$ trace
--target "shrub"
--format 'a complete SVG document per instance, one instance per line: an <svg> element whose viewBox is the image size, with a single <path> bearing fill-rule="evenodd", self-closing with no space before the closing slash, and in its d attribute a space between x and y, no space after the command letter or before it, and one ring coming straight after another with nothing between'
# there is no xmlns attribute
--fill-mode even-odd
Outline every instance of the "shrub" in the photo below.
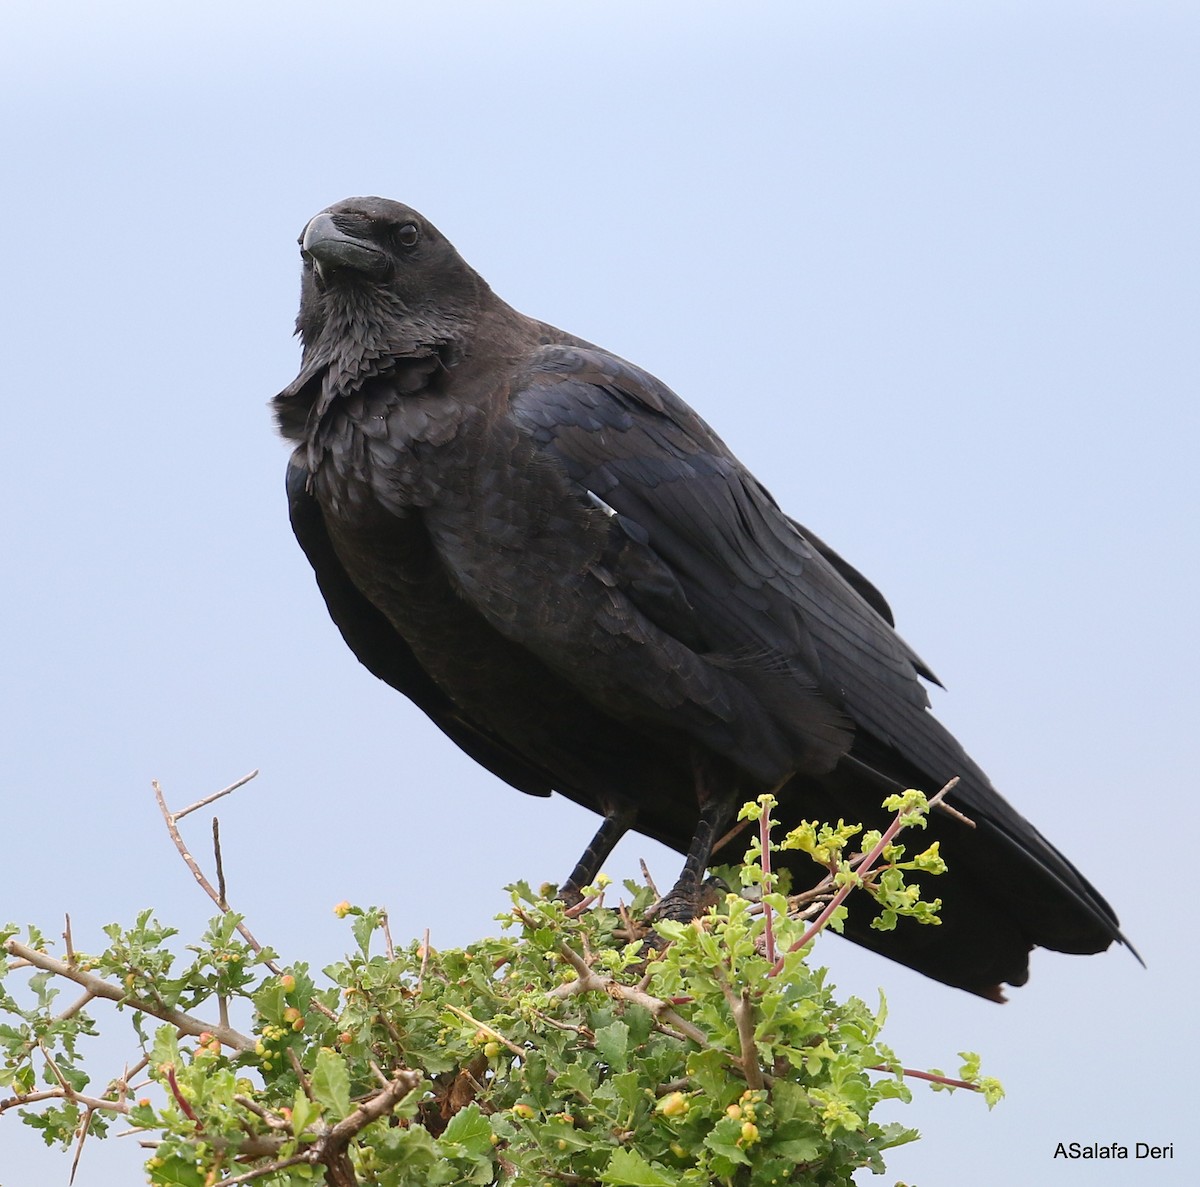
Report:
<svg viewBox="0 0 1200 1187"><path fill-rule="evenodd" d="M806 850L828 871L816 888L790 897L776 888L770 869L769 796L743 810L761 826L743 868L728 874L743 886L690 925L661 920L652 949L641 921L655 897L649 887L626 884L627 902L606 906L612 888L598 886L575 908L516 885L499 934L462 949L434 951L426 940L394 948L384 911L339 905L355 939L352 953L317 977L301 962L283 967L228 908L214 918L185 965L170 944L176 934L144 911L130 928L106 927L109 946L96 956L69 950L55 959L42 932L0 931L13 973L26 973L25 1005L0 987L3 1110L15 1109L53 1145L104 1135L118 1116L153 1144L146 1169L151 1183L187 1187L254 1182L279 1186L305 1183L407 1185L560 1183L636 1187L849 1183L860 1166L882 1172L884 1151L918 1136L912 1129L871 1119L880 1100L909 1100L908 1076L920 1075L940 1086L980 1088L992 1104L1001 1092L969 1055L961 1079L905 1071L879 1037L886 1010L851 998L841 1003L806 957L819 929L838 925L848 889L863 884L882 905L879 927L906 913L936 925L936 908L904 884L907 870L939 871L936 846L909 859L894 838L901 828L924 824L925 798L911 792L888 803L896 818L888 833L862 836L858 855L845 857L859 829L805 824L777 844ZM106 997L129 1017L143 1052L138 1064L98 1093L89 1093L78 1040L95 1032L89 1006ZM83 987L83 999L56 1013L55 997L64 980ZM228 1024L231 1008L254 1017L247 1034ZM181 853L193 864L175 825L160 796L160 805Z"/></svg>

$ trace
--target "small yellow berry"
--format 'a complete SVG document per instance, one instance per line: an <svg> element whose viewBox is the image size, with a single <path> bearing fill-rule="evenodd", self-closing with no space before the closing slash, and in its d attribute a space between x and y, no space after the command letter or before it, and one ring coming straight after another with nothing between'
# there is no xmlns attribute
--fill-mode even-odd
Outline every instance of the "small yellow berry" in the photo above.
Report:
<svg viewBox="0 0 1200 1187"><path fill-rule="evenodd" d="M666 1117L679 1117L685 1115L690 1107L690 1103L686 1095L678 1090L665 1095L656 1105L656 1111Z"/></svg>

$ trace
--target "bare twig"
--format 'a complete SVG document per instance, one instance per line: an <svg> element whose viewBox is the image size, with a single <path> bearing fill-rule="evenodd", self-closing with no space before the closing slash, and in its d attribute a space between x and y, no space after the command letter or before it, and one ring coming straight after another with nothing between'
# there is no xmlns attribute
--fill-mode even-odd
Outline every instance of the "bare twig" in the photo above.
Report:
<svg viewBox="0 0 1200 1187"><path fill-rule="evenodd" d="M90 1132L90 1127L96 1110L89 1106L80 1120L77 1130L78 1136L69 1176L69 1187L73 1184L81 1157L84 1144Z"/></svg>
<svg viewBox="0 0 1200 1187"><path fill-rule="evenodd" d="M62 1074L56 1063L40 1039L37 1045L46 1063L60 1087L69 1099L74 1099L74 1090Z"/></svg>
<svg viewBox="0 0 1200 1187"><path fill-rule="evenodd" d="M381 925L385 940L385 950L386 956L389 961L395 961L395 950L389 924L388 914L385 909L381 914Z"/></svg>
<svg viewBox="0 0 1200 1187"><path fill-rule="evenodd" d="M219 818L214 816L212 820L212 833L215 865L217 877L217 891L218 897L217 901L222 911L229 911L226 892L226 885L223 867L220 840Z"/></svg>
<svg viewBox="0 0 1200 1187"><path fill-rule="evenodd" d="M157 802L175 847L203 890L222 911L228 913L230 909L219 892L211 884L190 852L177 827L178 819L220 795L227 794L245 782L251 775L205 801L201 801L180 813L174 815L168 808L158 780L152 782ZM250 947L258 954L262 955L263 947L240 920L236 928ZM277 963L266 959L265 964L270 970L278 975L281 971Z"/></svg>
<svg viewBox="0 0 1200 1187"><path fill-rule="evenodd" d="M258 1116L270 1127L290 1131L290 1122L272 1113L250 1097L240 1094L235 1094L233 1098L235 1102Z"/></svg>
<svg viewBox="0 0 1200 1187"><path fill-rule="evenodd" d="M225 899L225 886L218 847L217 853L218 875L221 885L219 890L215 889L205 876L182 838L177 826L178 820L190 813L239 788L259 774L255 770L222 790L191 805L176 814L169 811L159 781L152 782L157 802L175 847L201 887L223 913L230 913L231 909ZM263 947L248 929L243 920L238 920L237 931L256 954L263 955ZM336 1013L314 998L311 1007L332 1021L336 1018ZM265 958L263 962L272 973L280 975L282 971L277 961ZM222 1011L222 1026L227 1025L227 1009Z"/></svg>
<svg viewBox="0 0 1200 1187"><path fill-rule="evenodd" d="M83 1146L89 1131L94 1112L87 1108L81 1118L76 1130L77 1139L68 1180L69 1187L73 1187L74 1182L82 1152Z"/></svg>
<svg viewBox="0 0 1200 1187"><path fill-rule="evenodd" d="M51 1100L69 1099L93 1110L101 1110L124 1115L130 1113L130 1105L119 1100L106 1100L76 1092L68 1087L60 1087L42 1090L38 1092L6 1098L0 1098L0 1113L16 1108Z"/></svg>
<svg viewBox="0 0 1200 1187"><path fill-rule="evenodd" d="M64 1021L73 1017L89 1003L95 997L90 991L85 993L71 1005L57 1015L56 1021Z"/></svg>
<svg viewBox="0 0 1200 1187"><path fill-rule="evenodd" d="M802 906L826 899L833 893L833 875L827 875L810 889L788 896L789 912L793 913ZM856 865L852 860L851 865Z"/></svg>
<svg viewBox="0 0 1200 1187"><path fill-rule="evenodd" d="M217 877L218 904L223 912L228 912L228 906L220 840L219 820L215 815L212 819L212 834L215 866ZM229 1002L226 994L218 994L218 1009L221 1025L229 1025Z"/></svg>
<svg viewBox="0 0 1200 1187"><path fill-rule="evenodd" d="M259 771L255 769L235 782L217 792L212 794L197 801L174 814L174 819L177 821L197 810L208 805L240 788L257 776Z"/></svg>
<svg viewBox="0 0 1200 1187"><path fill-rule="evenodd" d="M450 1003L444 1003L444 1007L493 1039L508 1048L511 1052L519 1057L524 1058L528 1055L527 1051L509 1040L502 1034L487 1024L476 1019L465 1011Z"/></svg>
<svg viewBox="0 0 1200 1187"><path fill-rule="evenodd" d="M721 836L712 847L712 852L714 855L720 852L722 848L738 836L749 827L750 822L747 818L738 821ZM731 864L738 864L736 861Z"/></svg>
<svg viewBox="0 0 1200 1187"><path fill-rule="evenodd" d="M148 1067L150 1062L150 1056L144 1056L131 1068L127 1066L123 1074L117 1084L120 1089L125 1092L134 1090L134 1086L130 1085L131 1078Z"/></svg>
<svg viewBox="0 0 1200 1187"><path fill-rule="evenodd" d="M292 1068L307 1098L311 1101L315 1100L310 1080L298 1056L293 1048L289 1046L287 1052Z"/></svg>
<svg viewBox="0 0 1200 1187"><path fill-rule="evenodd" d="M415 989L416 993L419 995L421 991L429 957L430 945L430 931L427 927L424 932L421 948L421 962Z"/></svg>
<svg viewBox="0 0 1200 1187"><path fill-rule="evenodd" d="M935 806L939 811L952 817L972 829L976 827L975 821L945 801L940 801L935 804L931 802L931 806ZM953 782L957 783L957 777Z"/></svg>
<svg viewBox="0 0 1200 1187"><path fill-rule="evenodd" d="M650 873L647 865L644 859L639 859L639 864L643 879L645 883L653 893L656 899L660 899L661 895Z"/></svg>
<svg viewBox="0 0 1200 1187"><path fill-rule="evenodd" d="M582 1025L575 1025L559 1021L539 1010L531 1008L531 1013L545 1026L579 1035L584 1042L590 1045L594 1042L594 1033L589 1027Z"/></svg>
<svg viewBox="0 0 1200 1187"><path fill-rule="evenodd" d="M251 1051L255 1046L254 1040L229 1027L203 1021L157 1002L148 1001L126 992L124 988L27 946L14 938L10 938L4 945L8 953L29 964L81 985L94 997L114 1001L170 1023L182 1033L194 1036L209 1032L223 1044L239 1051Z"/></svg>
<svg viewBox="0 0 1200 1187"><path fill-rule="evenodd" d="M268 1165L245 1172L234 1177L220 1179L214 1187L234 1187L234 1185L248 1183L260 1178L274 1174L289 1167L305 1163L311 1164L313 1160L307 1150L306 1152L273 1162Z"/></svg>

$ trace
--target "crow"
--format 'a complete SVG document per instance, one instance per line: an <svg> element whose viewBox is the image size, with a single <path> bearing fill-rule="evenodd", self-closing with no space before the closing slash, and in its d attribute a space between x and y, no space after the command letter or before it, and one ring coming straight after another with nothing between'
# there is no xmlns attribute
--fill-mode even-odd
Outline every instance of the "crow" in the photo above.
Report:
<svg viewBox="0 0 1200 1187"><path fill-rule="evenodd" d="M291 523L336 626L365 668L413 700L454 743L507 784L532 796L560 793L605 818L560 893L576 898L621 836L631 828L687 855L681 876L657 910L668 918L689 919L697 912L706 867L741 854L728 829L741 803L773 791L780 823L791 828L807 817L881 824L881 799L906 786L935 791L955 776L960 781L946 802L970 819L934 812L928 825L950 867L935 889L943 902L940 927L902 919L894 931L874 930L865 913L852 911L845 933L853 940L944 983L1002 1001L1002 984L1025 984L1032 947L1091 954L1122 938L1113 910L1069 861L1007 802L932 713L923 680L937 682L932 670L895 632L891 608L871 583L814 534L790 518L697 414L655 376L589 342L519 313L500 299L426 218L399 202L369 196L335 203L311 219L301 234L302 290L296 329L303 348L300 374L272 401L278 427L293 447L286 476Z"/></svg>

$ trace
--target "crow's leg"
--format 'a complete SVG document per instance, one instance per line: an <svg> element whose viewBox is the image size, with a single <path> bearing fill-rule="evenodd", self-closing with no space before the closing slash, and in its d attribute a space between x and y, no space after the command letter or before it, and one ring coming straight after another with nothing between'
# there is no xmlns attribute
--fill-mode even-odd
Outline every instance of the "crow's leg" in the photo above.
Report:
<svg viewBox="0 0 1200 1187"><path fill-rule="evenodd" d="M723 779L713 763L698 758L695 765L697 798L700 812L682 871L673 889L655 905L650 913L653 918L666 918L685 922L697 917L703 906L705 872L711 859L714 844L722 838L740 803L737 787L730 790L728 778Z"/></svg>
<svg viewBox="0 0 1200 1187"><path fill-rule="evenodd" d="M607 804L603 821L566 881L559 890L558 897L571 906L581 901L581 888L592 883L600 871L601 866L617 843L632 825L636 817L636 809L626 802Z"/></svg>

